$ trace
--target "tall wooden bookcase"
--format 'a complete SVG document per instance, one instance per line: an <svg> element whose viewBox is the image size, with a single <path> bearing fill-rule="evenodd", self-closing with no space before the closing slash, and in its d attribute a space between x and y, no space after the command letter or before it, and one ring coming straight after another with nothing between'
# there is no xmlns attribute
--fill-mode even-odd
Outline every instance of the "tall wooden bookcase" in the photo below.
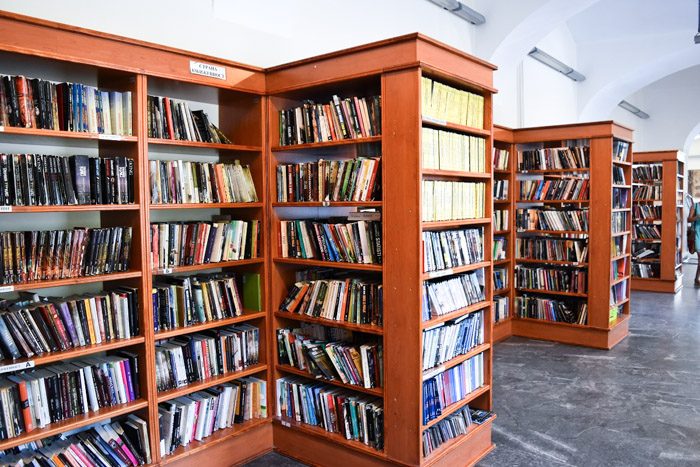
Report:
<svg viewBox="0 0 700 467"><path fill-rule="evenodd" d="M632 130L610 121L515 129L496 127L495 138L497 145L511 145L512 153L511 173L512 181L510 210L515 214L520 207L563 206L586 206L589 210L589 230L577 232L569 231L525 232L516 230L514 215L510 220L514 269L523 264L531 267L584 268L588 273L587 292L578 294L522 289L513 282L510 319L510 324L496 325L494 334L501 340L511 335L559 342L597 348L610 349L628 335L630 305L629 301L630 281L631 237ZM524 178L539 177L554 179L574 172L585 175L590 179L589 199L575 202L551 201L547 202L523 201L512 195L519 191L519 181ZM517 152L526 148L553 148L582 145L590 147L590 168L572 171L567 170L519 171L517 165ZM588 261L583 264L558 263L554 261L525 259L519 258L515 242L525 236L547 238L572 238L587 239ZM586 303L588 308L587 324L574 324L519 317L516 308L516 299L524 294L551 299L572 299ZM614 154L617 141L630 143L625 160L616 160ZM612 215L625 216L624 229L615 231L612 225ZM618 254L611 253L615 239L624 239L625 250ZM615 167L623 172L625 184L614 184L612 174ZM617 194L623 196L626 191L627 204L613 208L613 197ZM615 287L620 289L623 296L620 300L612 300L611 289ZM620 271L614 278L613 271Z"/></svg>
<svg viewBox="0 0 700 467"><path fill-rule="evenodd" d="M505 259L498 261L494 261L494 269L499 267L506 270L507 278L507 286L499 289L494 287L494 301L501 297L506 300L507 313L505 317L494 322L493 331L493 341L497 342L512 336L512 318L514 291L514 244L515 240L513 226L515 211L514 196L516 188L514 177L516 158L517 154L513 130L504 126L493 125L493 144L495 148L508 151L508 163L505 169L493 169L494 180L508 180L509 195L507 200L503 201L494 200L494 211L505 211L507 215L507 221L501 230L497 230L494 225L494 237L504 238L507 246ZM494 317L496 307L494 303Z"/></svg>
<svg viewBox="0 0 700 467"><path fill-rule="evenodd" d="M343 267L370 272L381 277L384 293L384 322L382 328L350 326L353 331L380 336L384 347L384 388L371 394L383 398L384 414L384 451L380 452L311 427L282 420L274 420L274 444L281 452L316 465L429 465L473 464L492 449L490 421L447 443L427 457L422 456L421 435L425 429L466 404L485 409L491 408L491 293L490 286L491 264L488 255L483 263L462 268L468 270L483 267L486 274L486 302L450 315L447 319L479 309L485 312L485 344L477 349L485 355L485 385L462 401L446 408L442 416L426 425L422 424L422 390L423 374L421 370L422 330L444 320L421 322L422 282L431 276L423 272L422 231L477 225L485 228L485 252L491 249L491 204L487 202L485 219L421 223L421 180L426 179L485 182L487 193L491 191L491 172L475 173L421 170L421 127L437 128L485 138L487 156L491 151L491 88L493 66L420 35L413 34L269 69L267 77L269 100L269 145L271 149L271 181L274 176L273 167L283 158L317 157L326 154L354 157L374 148L380 149L382 164L382 200L377 203L350 203L350 208L371 206L382 209L384 264L371 267L302 260L286 260L279 257L274 245L278 219L299 214L286 212L291 208L273 203L271 219L273 236L271 259L271 309L276 309L289 287L293 269L312 266ZM382 95L382 135L368 140L329 142L277 148L279 135L278 110L306 98L328 97L335 93L342 95ZM421 118L421 79L423 75L485 97L484 130ZM273 327L288 326L294 322L290 314L274 313ZM329 207L314 207L317 217L326 217L324 210L335 209L332 202ZM286 369L276 366L275 377L288 376ZM448 368L464 361L464 356L444 364ZM330 322L328 326L349 327L342 323Z"/></svg>
<svg viewBox="0 0 700 467"><path fill-rule="evenodd" d="M633 264L651 265L652 277L641 277L632 271L632 290L676 293L682 286L682 259L684 232L683 206L685 161L685 154L677 149L667 151L634 152L634 167L655 166L661 170L661 178L654 180L633 179L635 186L661 186L661 199L633 199L634 213L633 224L642 226L647 225L659 230L662 238L654 239L633 237ZM647 247L658 248L658 254L638 259L635 254L638 248ZM645 217L636 211L637 206L654 208L661 213L660 217Z"/></svg>

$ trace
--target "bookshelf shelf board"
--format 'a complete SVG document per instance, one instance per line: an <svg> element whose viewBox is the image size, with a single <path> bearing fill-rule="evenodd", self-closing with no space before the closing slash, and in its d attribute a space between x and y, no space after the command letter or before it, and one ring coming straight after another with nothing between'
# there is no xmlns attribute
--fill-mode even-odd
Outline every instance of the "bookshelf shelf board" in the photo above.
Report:
<svg viewBox="0 0 700 467"><path fill-rule="evenodd" d="M344 383L339 380L330 380L323 378L317 378L309 372L295 368L288 365L276 364L276 369L281 372L292 374L308 378L317 382L329 384L335 386L344 388L378 397L383 397L383 388L363 388L365 387Z"/></svg>
<svg viewBox="0 0 700 467"><path fill-rule="evenodd" d="M661 261L661 259L657 257L653 258L645 258L637 259L633 258L633 262L642 263L656 263Z"/></svg>
<svg viewBox="0 0 700 467"><path fill-rule="evenodd" d="M422 119L423 126L444 130L485 137L490 136L491 132L487 130L444 121L437 120L424 116Z"/></svg>
<svg viewBox="0 0 700 467"><path fill-rule="evenodd" d="M517 317L517 320L542 324L561 327L568 327L584 329L590 329L592 326L574 323L570 323L554 321L545 320L541 319L529 318Z"/></svg>
<svg viewBox="0 0 700 467"><path fill-rule="evenodd" d="M467 353L458 356L444 363L430 369L423 371L423 381L452 368L477 355L486 351L492 347L488 342L477 346L471 349Z"/></svg>
<svg viewBox="0 0 700 467"><path fill-rule="evenodd" d="M279 311L275 311L274 315L278 318L304 322L345 329L352 331L378 335L383 335L383 328L379 326L367 324L358 324L342 321L338 321L322 318L313 317L302 314Z"/></svg>
<svg viewBox="0 0 700 467"><path fill-rule="evenodd" d="M450 440L446 442L422 459L430 462L436 461L463 443L466 442L477 435L480 431L487 430L491 430L491 424L497 417L495 413L494 416L484 423L480 425L474 423L470 426L468 428L466 433ZM483 457L495 448L493 447L484 452L478 459L483 459Z"/></svg>
<svg viewBox="0 0 700 467"><path fill-rule="evenodd" d="M422 280L428 280L462 273L479 269L487 267L490 264L487 260L482 262L474 263L442 270L427 272L422 273Z"/></svg>
<svg viewBox="0 0 700 467"><path fill-rule="evenodd" d="M611 282L611 286L617 285L625 280L630 278L630 276L629 275L626 275L619 277L612 280Z"/></svg>
<svg viewBox="0 0 700 467"><path fill-rule="evenodd" d="M304 150L319 148L325 148L368 143L374 143L381 142L382 138L381 135L368 137L345 139L334 141L319 142L282 146L272 146L272 152L280 152Z"/></svg>
<svg viewBox="0 0 700 467"><path fill-rule="evenodd" d="M244 312L241 316L211 321L204 323L189 326L185 326L169 330L155 332L154 336L155 340L159 340L192 333L200 332L209 329L227 326L229 325L265 318L267 313L264 311L257 312L246 310Z"/></svg>
<svg viewBox="0 0 700 467"><path fill-rule="evenodd" d="M638 181L631 184L634 186L657 186L662 185L662 181Z"/></svg>
<svg viewBox="0 0 700 467"><path fill-rule="evenodd" d="M506 259L494 260L493 261L493 266L500 266L505 265L511 262L512 261L508 258L504 258Z"/></svg>
<svg viewBox="0 0 700 467"><path fill-rule="evenodd" d="M383 452L370 447L358 441L347 439L338 433L331 433L319 427L294 421L290 421L274 418L273 423L282 427L300 432L306 435L318 437L326 441L329 441L374 457L377 457L383 460L385 459Z"/></svg>
<svg viewBox="0 0 700 467"><path fill-rule="evenodd" d="M510 199L494 199L493 202L495 204L510 204Z"/></svg>
<svg viewBox="0 0 700 467"><path fill-rule="evenodd" d="M254 428L270 423L270 418L259 418L250 420L240 424L235 424L229 428L217 430L210 436L199 441L193 441L186 446L180 446L172 454L164 456L161 460L161 465L165 465L185 458L203 450L208 449L220 443L225 442Z"/></svg>
<svg viewBox="0 0 700 467"><path fill-rule="evenodd" d="M620 315L614 320L615 321L610 322L610 327L613 328L629 320L630 316L629 314L624 313ZM626 299L619 303L623 304L629 301L629 299Z"/></svg>
<svg viewBox="0 0 700 467"><path fill-rule="evenodd" d="M618 184L612 184L612 185L613 188L628 189L632 187L630 185Z"/></svg>
<svg viewBox="0 0 700 467"><path fill-rule="evenodd" d="M30 128L15 127L1 126L0 133L15 135L38 137L69 138L67 139L97 140L128 142L134 142L138 141L138 136L116 135L111 135L96 133L53 130Z"/></svg>
<svg viewBox="0 0 700 467"><path fill-rule="evenodd" d="M137 278L141 276L141 271L130 271L108 274L89 276L62 279L35 281L14 284L0 285L0 287L11 286L13 291L27 291L32 289L56 287L82 284L86 284L100 282L113 281L125 279Z"/></svg>
<svg viewBox="0 0 700 467"><path fill-rule="evenodd" d="M662 243L662 240L660 239L642 239L636 238L638 239L633 239L633 242L642 243Z"/></svg>
<svg viewBox="0 0 700 467"><path fill-rule="evenodd" d="M498 326L506 323L507 322L512 320L513 319L510 315L500 320L493 323L494 326Z"/></svg>
<svg viewBox="0 0 700 467"><path fill-rule="evenodd" d="M165 275L173 273L193 272L201 270L205 270L223 268L251 265L262 264L264 263L264 258L253 258L251 259L245 259L241 260L199 264L173 267L168 269L157 269L153 270L153 275Z"/></svg>
<svg viewBox="0 0 700 467"><path fill-rule="evenodd" d="M655 206L657 202L660 207L662 204L662 200L658 199L633 199L633 202L636 203L655 203Z"/></svg>
<svg viewBox="0 0 700 467"><path fill-rule="evenodd" d="M587 200L535 200L519 199L515 201L518 203L534 204L532 203L553 204L587 204L591 201Z"/></svg>
<svg viewBox="0 0 700 467"><path fill-rule="evenodd" d="M559 174L577 172L589 172L591 168L572 168L568 169L540 169L522 170L518 170L515 175L540 174L547 174L545 175L554 174Z"/></svg>
<svg viewBox="0 0 700 467"><path fill-rule="evenodd" d="M516 258L516 263L529 264L546 264L563 266L580 267L588 267L588 263L572 261L551 260L547 260L529 259Z"/></svg>
<svg viewBox="0 0 700 467"><path fill-rule="evenodd" d="M538 289L532 289L526 288L516 287L516 290L520 292L527 293L548 294L574 297L583 298L589 297L587 293L568 292L562 291L557 291Z"/></svg>
<svg viewBox="0 0 700 467"><path fill-rule="evenodd" d="M485 385L468 394L465 398L443 409L441 415L425 424L423 426L424 429L430 428L471 402L472 401L486 393L490 390L490 385Z"/></svg>
<svg viewBox="0 0 700 467"><path fill-rule="evenodd" d="M382 206L382 201L330 201L328 202L313 201L309 202L273 202L272 207L378 207Z"/></svg>
<svg viewBox="0 0 700 467"><path fill-rule="evenodd" d="M610 211L615 212L627 212L631 209L629 208L614 208Z"/></svg>
<svg viewBox="0 0 700 467"><path fill-rule="evenodd" d="M192 148L215 149L242 152L262 152L263 148L261 146L241 145L234 144L216 143L189 141L152 138L148 138L148 144L167 146L176 146Z"/></svg>
<svg viewBox="0 0 700 467"><path fill-rule="evenodd" d="M506 235L510 233L510 230L497 230L492 234L495 236L502 235Z"/></svg>
<svg viewBox="0 0 700 467"><path fill-rule="evenodd" d="M267 370L267 364L257 364L239 371L231 372L220 375L201 381L196 382L180 388L159 392L157 398L159 403L202 390L237 379L253 375Z"/></svg>
<svg viewBox="0 0 700 467"><path fill-rule="evenodd" d="M630 162L624 161L619 161L613 160L612 163L614 164L626 166L630 166L634 165Z"/></svg>
<svg viewBox="0 0 700 467"><path fill-rule="evenodd" d="M421 224L423 230L434 230L453 228L458 228L464 226L470 225L474 225L491 224L491 218L476 218L474 219L451 220L445 221L423 221Z"/></svg>
<svg viewBox="0 0 700 467"><path fill-rule="evenodd" d="M430 177L461 178L478 179L487 180L491 179L491 173L472 172L454 171L450 170L432 169L423 169L421 173L425 177Z"/></svg>
<svg viewBox="0 0 700 467"><path fill-rule="evenodd" d="M494 175L498 174L499 175L510 175L510 170L506 169L493 169L493 171Z"/></svg>
<svg viewBox="0 0 700 467"><path fill-rule="evenodd" d="M515 233L524 234L542 234L551 235L556 234L577 235L588 235L589 231L585 230L585 231L561 230L519 230Z"/></svg>
<svg viewBox="0 0 700 467"><path fill-rule="evenodd" d="M152 210L164 210L187 209L248 209L263 208L263 202L252 202L250 203L196 203L150 204L149 207Z"/></svg>
<svg viewBox="0 0 700 467"><path fill-rule="evenodd" d="M493 291L493 295L499 295L497 296L504 295L510 292L510 287L506 287L501 289L496 289Z"/></svg>
<svg viewBox="0 0 700 467"><path fill-rule="evenodd" d="M108 211L136 211L140 209L139 204L112 204L110 205L73 205L51 206L11 206L9 211L1 210L5 207L0 207L0 214L19 213L33 213L56 212L85 212Z"/></svg>
<svg viewBox="0 0 700 467"><path fill-rule="evenodd" d="M641 220L637 220L636 219L635 224L648 225L660 225L662 224L662 220L658 219L643 219Z"/></svg>
<svg viewBox="0 0 700 467"><path fill-rule="evenodd" d="M421 329L424 330L445 322L461 317L467 314L479 311L489 306L490 302L486 301L482 301L471 305L440 316L435 317L421 323Z"/></svg>
<svg viewBox="0 0 700 467"><path fill-rule="evenodd" d="M631 278L635 281L659 281L662 279L659 277L644 277L632 276Z"/></svg>
<svg viewBox="0 0 700 467"><path fill-rule="evenodd" d="M83 346L64 351L52 352L29 358L24 358L13 360L6 360L0 361L0 365L19 364L32 361L36 367L43 365L75 358L83 357L97 353L128 347L144 343L145 339L142 335L127 339L120 339L98 344Z"/></svg>
<svg viewBox="0 0 700 467"><path fill-rule="evenodd" d="M335 262L319 260L292 258L284 258L278 257L273 259L276 264L277 263L299 265L307 267L324 267L345 269L365 271L382 271L383 267L381 264L348 263L344 262Z"/></svg>
<svg viewBox="0 0 700 467"><path fill-rule="evenodd" d="M614 306L621 306L629 302L629 298L625 298L615 303L610 305L611 307Z"/></svg>
<svg viewBox="0 0 700 467"><path fill-rule="evenodd" d="M147 401L143 399L139 399L129 403L103 408L96 411L74 417L51 424L44 428L38 428L28 433L23 433L17 437L0 441L0 450L4 450L48 437L57 435L96 423L100 421L130 413L148 407Z"/></svg>

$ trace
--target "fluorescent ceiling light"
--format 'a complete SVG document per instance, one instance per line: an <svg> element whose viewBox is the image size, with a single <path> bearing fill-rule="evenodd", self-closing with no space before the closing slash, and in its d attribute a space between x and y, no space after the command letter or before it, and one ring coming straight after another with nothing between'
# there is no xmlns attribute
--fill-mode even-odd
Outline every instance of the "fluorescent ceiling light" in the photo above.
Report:
<svg viewBox="0 0 700 467"><path fill-rule="evenodd" d="M532 58L557 71L563 74L574 81L579 82L583 81L586 79L584 75L575 70L571 67L558 60L540 49L535 47L527 54Z"/></svg>
<svg viewBox="0 0 700 467"><path fill-rule="evenodd" d="M475 25L479 25L484 24L486 20L483 15L467 6L457 0L428 0L433 3L467 21Z"/></svg>
<svg viewBox="0 0 700 467"><path fill-rule="evenodd" d="M642 119L648 119L650 116L635 106L624 100L622 100L618 105L622 108L630 112L636 116Z"/></svg>

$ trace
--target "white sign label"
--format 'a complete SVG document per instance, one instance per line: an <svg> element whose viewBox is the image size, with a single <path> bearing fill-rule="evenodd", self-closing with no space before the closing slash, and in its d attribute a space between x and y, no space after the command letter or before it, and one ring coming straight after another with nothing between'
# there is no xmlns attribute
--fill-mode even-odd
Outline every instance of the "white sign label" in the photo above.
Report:
<svg viewBox="0 0 700 467"><path fill-rule="evenodd" d="M33 360L30 361L1 366L0 367L0 374L10 372L27 369L35 367L35 364Z"/></svg>
<svg viewBox="0 0 700 467"><path fill-rule="evenodd" d="M120 141L124 138L120 135L104 134L100 133L99 135L98 133L98 139L103 140L111 140Z"/></svg>
<svg viewBox="0 0 700 467"><path fill-rule="evenodd" d="M0 132L4 132L4 126L0 126Z"/></svg>
<svg viewBox="0 0 700 467"><path fill-rule="evenodd" d="M281 420L281 424L286 427L291 427L291 424L290 423L283 420Z"/></svg>
<svg viewBox="0 0 700 467"><path fill-rule="evenodd" d="M190 73L214 78L222 80L226 80L226 68L223 66L218 66L210 64L194 61L190 60Z"/></svg>
<svg viewBox="0 0 700 467"><path fill-rule="evenodd" d="M7 213L12 212L12 206L0 206L0 213Z"/></svg>
<svg viewBox="0 0 700 467"><path fill-rule="evenodd" d="M14 286L10 285L8 286L0 286L0 293L8 293L14 291Z"/></svg>
<svg viewBox="0 0 700 467"><path fill-rule="evenodd" d="M172 268L165 268L161 270L162 275L163 274L170 274L174 271L173 270Z"/></svg>

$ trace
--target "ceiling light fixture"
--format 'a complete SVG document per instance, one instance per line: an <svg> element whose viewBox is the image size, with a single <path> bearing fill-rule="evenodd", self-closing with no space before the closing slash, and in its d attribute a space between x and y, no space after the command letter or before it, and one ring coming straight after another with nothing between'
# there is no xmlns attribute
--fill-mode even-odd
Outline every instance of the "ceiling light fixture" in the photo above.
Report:
<svg viewBox="0 0 700 467"><path fill-rule="evenodd" d="M431 2L450 12L474 25L479 25L483 24L487 21L483 15L467 6L457 0L428 0Z"/></svg>
<svg viewBox="0 0 700 467"><path fill-rule="evenodd" d="M563 74L574 81L579 82L583 81L586 79L584 75L575 70L571 67L558 60L540 49L535 47L527 54L532 58L557 71Z"/></svg>
<svg viewBox="0 0 700 467"><path fill-rule="evenodd" d="M644 119L648 119L650 116L635 106L624 100L621 100L618 105L622 108L630 112L639 118Z"/></svg>

